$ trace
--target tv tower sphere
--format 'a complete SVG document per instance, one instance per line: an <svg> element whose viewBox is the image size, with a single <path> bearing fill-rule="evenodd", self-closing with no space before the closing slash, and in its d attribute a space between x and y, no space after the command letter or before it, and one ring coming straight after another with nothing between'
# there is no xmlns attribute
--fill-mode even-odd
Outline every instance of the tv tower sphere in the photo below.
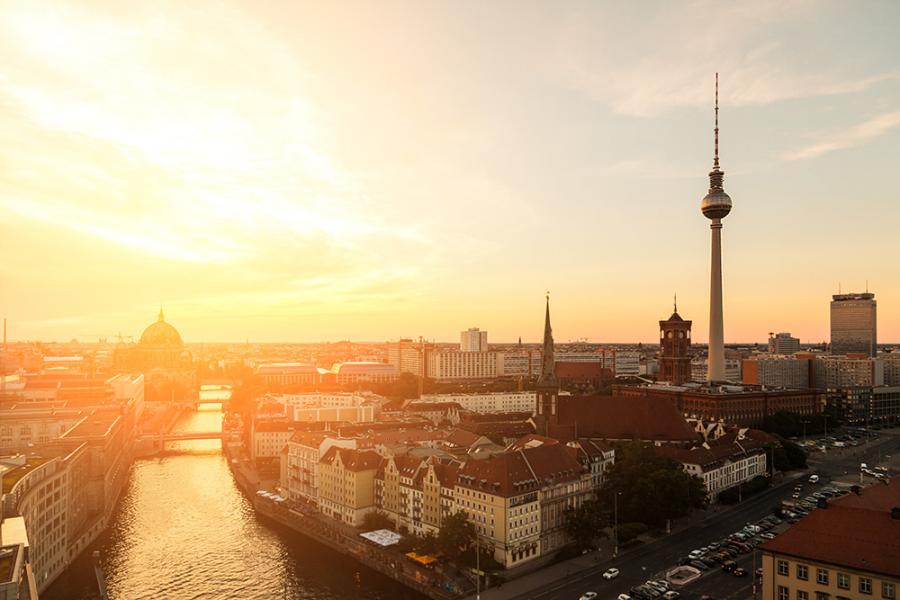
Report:
<svg viewBox="0 0 900 600"><path fill-rule="evenodd" d="M710 219L722 219L730 213L732 206L732 201L729 195L721 189L711 189L707 195L701 200L701 210L704 216Z"/></svg>

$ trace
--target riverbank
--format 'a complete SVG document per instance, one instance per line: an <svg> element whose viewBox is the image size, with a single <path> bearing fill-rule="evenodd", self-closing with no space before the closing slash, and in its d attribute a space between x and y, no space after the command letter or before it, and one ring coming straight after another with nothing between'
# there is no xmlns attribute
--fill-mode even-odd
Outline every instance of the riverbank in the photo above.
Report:
<svg viewBox="0 0 900 600"><path fill-rule="evenodd" d="M432 600L453 600L462 597L470 591L461 578L447 576L439 570L416 566L404 556L395 550L382 548L363 540L356 529L339 523L312 510L288 506L257 495L259 480L246 460L240 456L240 446L226 443L223 447L223 453L238 486L251 501L257 516L289 529L358 562L368 568L379 573Z"/></svg>

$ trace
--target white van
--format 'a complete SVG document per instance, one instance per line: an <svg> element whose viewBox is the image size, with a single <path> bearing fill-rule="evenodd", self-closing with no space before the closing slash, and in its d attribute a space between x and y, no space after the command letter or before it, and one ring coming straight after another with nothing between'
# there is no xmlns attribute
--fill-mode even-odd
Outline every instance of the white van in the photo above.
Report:
<svg viewBox="0 0 900 600"><path fill-rule="evenodd" d="M809 477L808 483L815 484L819 482L819 476L814 474Z"/></svg>

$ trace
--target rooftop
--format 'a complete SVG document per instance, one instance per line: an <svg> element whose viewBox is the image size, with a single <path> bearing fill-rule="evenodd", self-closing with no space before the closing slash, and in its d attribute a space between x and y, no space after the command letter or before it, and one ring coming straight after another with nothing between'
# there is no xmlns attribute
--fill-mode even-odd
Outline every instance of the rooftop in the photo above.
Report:
<svg viewBox="0 0 900 600"><path fill-rule="evenodd" d="M48 457L37 456L28 458L24 466L12 468L4 473L2 477L2 493L9 493L15 485L19 481L25 476L36 468L50 461L54 457Z"/></svg>
<svg viewBox="0 0 900 600"><path fill-rule="evenodd" d="M784 533L760 547L762 551L800 558L892 577L900 577L900 519L892 518L890 509L872 508L891 496L897 502L898 488L896 476L890 486L882 486L890 492L874 492L882 483L863 489L859 500L849 496L828 503L827 508L814 511ZM864 498L870 493L885 496L870 502Z"/></svg>

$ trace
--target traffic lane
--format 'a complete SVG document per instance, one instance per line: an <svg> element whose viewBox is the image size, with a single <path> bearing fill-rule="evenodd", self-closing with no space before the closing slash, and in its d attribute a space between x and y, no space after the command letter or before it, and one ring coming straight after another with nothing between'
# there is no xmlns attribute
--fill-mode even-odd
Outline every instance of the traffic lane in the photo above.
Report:
<svg viewBox="0 0 900 600"><path fill-rule="evenodd" d="M738 577L718 567L705 572L703 576L681 588L675 588L685 600L698 600L704 595L708 595L717 600L728 599L742 599L749 598L752 592L753 579L755 570L753 552L739 555L735 560L738 566L746 571L747 575Z"/></svg>
<svg viewBox="0 0 900 600"><path fill-rule="evenodd" d="M615 593L621 593L675 566L679 558L686 556L690 551L722 539L741 528L748 522L755 521L772 513L772 508L785 492L791 491L798 480L789 480L752 497L736 507L711 516L704 522L673 536L650 543L617 560L600 562L596 568L572 573L570 578L548 584L518 597L517 600L529 598L555 599L572 597L576 598L585 591L597 591L603 598L608 590L619 590ZM611 582L602 579L602 573L610 567L620 568L621 575ZM609 584L617 584L616 588Z"/></svg>

